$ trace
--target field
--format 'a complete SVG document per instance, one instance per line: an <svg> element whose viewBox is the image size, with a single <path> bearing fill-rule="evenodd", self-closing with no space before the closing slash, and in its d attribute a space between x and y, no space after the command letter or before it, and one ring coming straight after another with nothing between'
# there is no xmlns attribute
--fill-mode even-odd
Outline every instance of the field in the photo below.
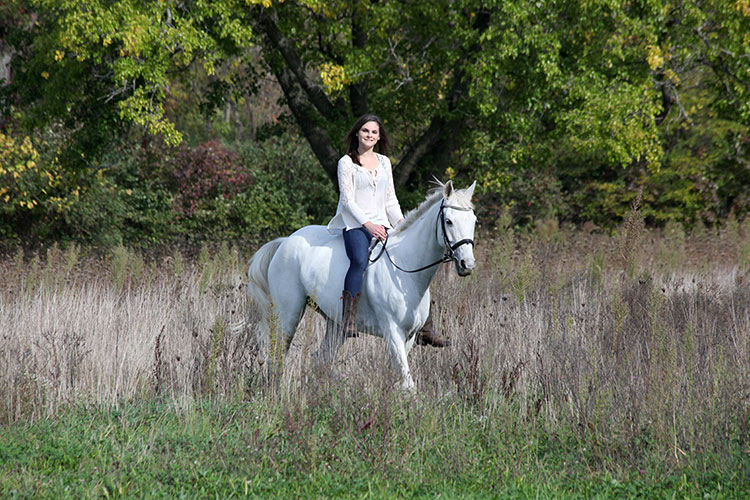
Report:
<svg viewBox="0 0 750 500"><path fill-rule="evenodd" d="M310 357L323 333L323 320L308 310L286 359L277 357L258 374L251 334L258 316L244 295L246 251L224 246L188 258L179 253L148 258L123 248L98 256L75 247L53 248L40 255L10 255L0 262L0 498L230 498L241 497L322 498L747 498L750 493L750 226L730 223L721 229L697 229L688 237L678 227L646 232L634 217L617 236L561 229L553 222L539 224L533 234L502 230L477 241L478 270L469 278L459 278L445 265L432 287L437 327L455 342L449 349L415 347L409 357L418 392L404 395L388 367L382 339L348 339L332 372L311 369Z"/></svg>

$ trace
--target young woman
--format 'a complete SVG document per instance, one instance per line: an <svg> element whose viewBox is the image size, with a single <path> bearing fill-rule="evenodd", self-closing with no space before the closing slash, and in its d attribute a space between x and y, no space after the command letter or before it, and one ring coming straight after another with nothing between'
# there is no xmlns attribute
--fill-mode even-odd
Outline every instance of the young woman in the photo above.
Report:
<svg viewBox="0 0 750 500"><path fill-rule="evenodd" d="M336 214L327 226L330 232L342 231L347 255L350 261L343 288L343 331L347 337L357 337L356 316L364 272L368 262L368 250L373 237L383 241L386 237L386 231L400 222L403 216L395 191L391 164L387 155L388 139L386 130L381 119L373 114L365 114L357 120L345 138L346 153L338 162L337 174L340 195ZM416 342L422 345L433 345L441 347L449 343L437 337L432 327L432 322L429 317Z"/></svg>
<svg viewBox="0 0 750 500"><path fill-rule="evenodd" d="M390 159L385 155L388 145L387 133L381 119L374 114L366 114L358 119L345 138L346 153L338 162L338 182L340 195L336 214L327 226L332 233L342 229L349 268L345 278L343 294L343 329L347 337L357 337L356 314L362 283L363 274L367 265L369 245L373 237L384 240L386 236L386 229L392 227L404 218L395 193Z"/></svg>

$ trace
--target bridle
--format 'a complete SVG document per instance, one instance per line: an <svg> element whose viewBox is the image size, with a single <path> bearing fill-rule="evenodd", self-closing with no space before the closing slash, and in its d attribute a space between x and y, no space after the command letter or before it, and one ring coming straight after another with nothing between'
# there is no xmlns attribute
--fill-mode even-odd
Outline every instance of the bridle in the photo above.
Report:
<svg viewBox="0 0 750 500"><path fill-rule="evenodd" d="M446 199L443 199L438 213L438 221L436 221L436 239L439 239L438 234L438 228L442 228L443 243L445 251L441 259L415 270L408 270L401 267L394 262L387 249L388 233L386 233L386 238L382 243L382 247L376 258L368 261L374 263L385 253L392 265L403 272L410 273L414 273L422 271L442 263L449 262L456 259L455 252L460 246L467 244L474 246L474 240L467 238L463 239L451 244L447 236L445 214L444 212L446 208L462 211L470 211L473 209L444 204ZM374 240L376 245L380 240Z"/></svg>

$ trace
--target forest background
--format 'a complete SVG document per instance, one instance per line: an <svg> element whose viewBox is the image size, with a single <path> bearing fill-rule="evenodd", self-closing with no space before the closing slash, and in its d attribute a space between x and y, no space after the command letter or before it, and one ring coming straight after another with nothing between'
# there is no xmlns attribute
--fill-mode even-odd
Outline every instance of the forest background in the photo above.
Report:
<svg viewBox="0 0 750 500"><path fill-rule="evenodd" d="M423 197L433 177L463 185L477 179L477 206L482 230L491 231L503 220L522 226L549 219L606 230L621 224L637 196L647 224L713 225L748 216L750 203L750 0L576 0L456 1L222 0L11 0L0 3L0 245L7 250L20 245L36 247L56 242L146 248L229 240L252 245L311 223L324 223L336 208L335 169L346 131L356 117L369 110L383 116L391 134L395 181L403 208L413 208Z"/></svg>

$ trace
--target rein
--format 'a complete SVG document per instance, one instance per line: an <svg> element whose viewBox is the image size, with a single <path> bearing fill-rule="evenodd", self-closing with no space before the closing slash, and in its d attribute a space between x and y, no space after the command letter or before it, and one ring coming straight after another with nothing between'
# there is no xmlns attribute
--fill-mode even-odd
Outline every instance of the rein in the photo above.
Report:
<svg viewBox="0 0 750 500"><path fill-rule="evenodd" d="M381 242L382 248L376 258L368 261L374 263L385 253L392 265L400 271L408 273L414 273L422 271L442 263L449 262L455 259L455 250L465 244L475 245L473 239L463 239L453 244L451 244L447 237L446 226L444 211L447 208L463 211L470 211L472 208L466 208L449 205L445 205L445 199L442 199L440 209L438 215L438 219L442 228L443 236L443 242L445 246L445 251L443 255L439 260L415 270L408 270L401 267L394 262L387 249L388 236L387 232L385 241ZM436 223L436 239L437 237L438 226ZM379 240L376 240L372 247L379 242Z"/></svg>

